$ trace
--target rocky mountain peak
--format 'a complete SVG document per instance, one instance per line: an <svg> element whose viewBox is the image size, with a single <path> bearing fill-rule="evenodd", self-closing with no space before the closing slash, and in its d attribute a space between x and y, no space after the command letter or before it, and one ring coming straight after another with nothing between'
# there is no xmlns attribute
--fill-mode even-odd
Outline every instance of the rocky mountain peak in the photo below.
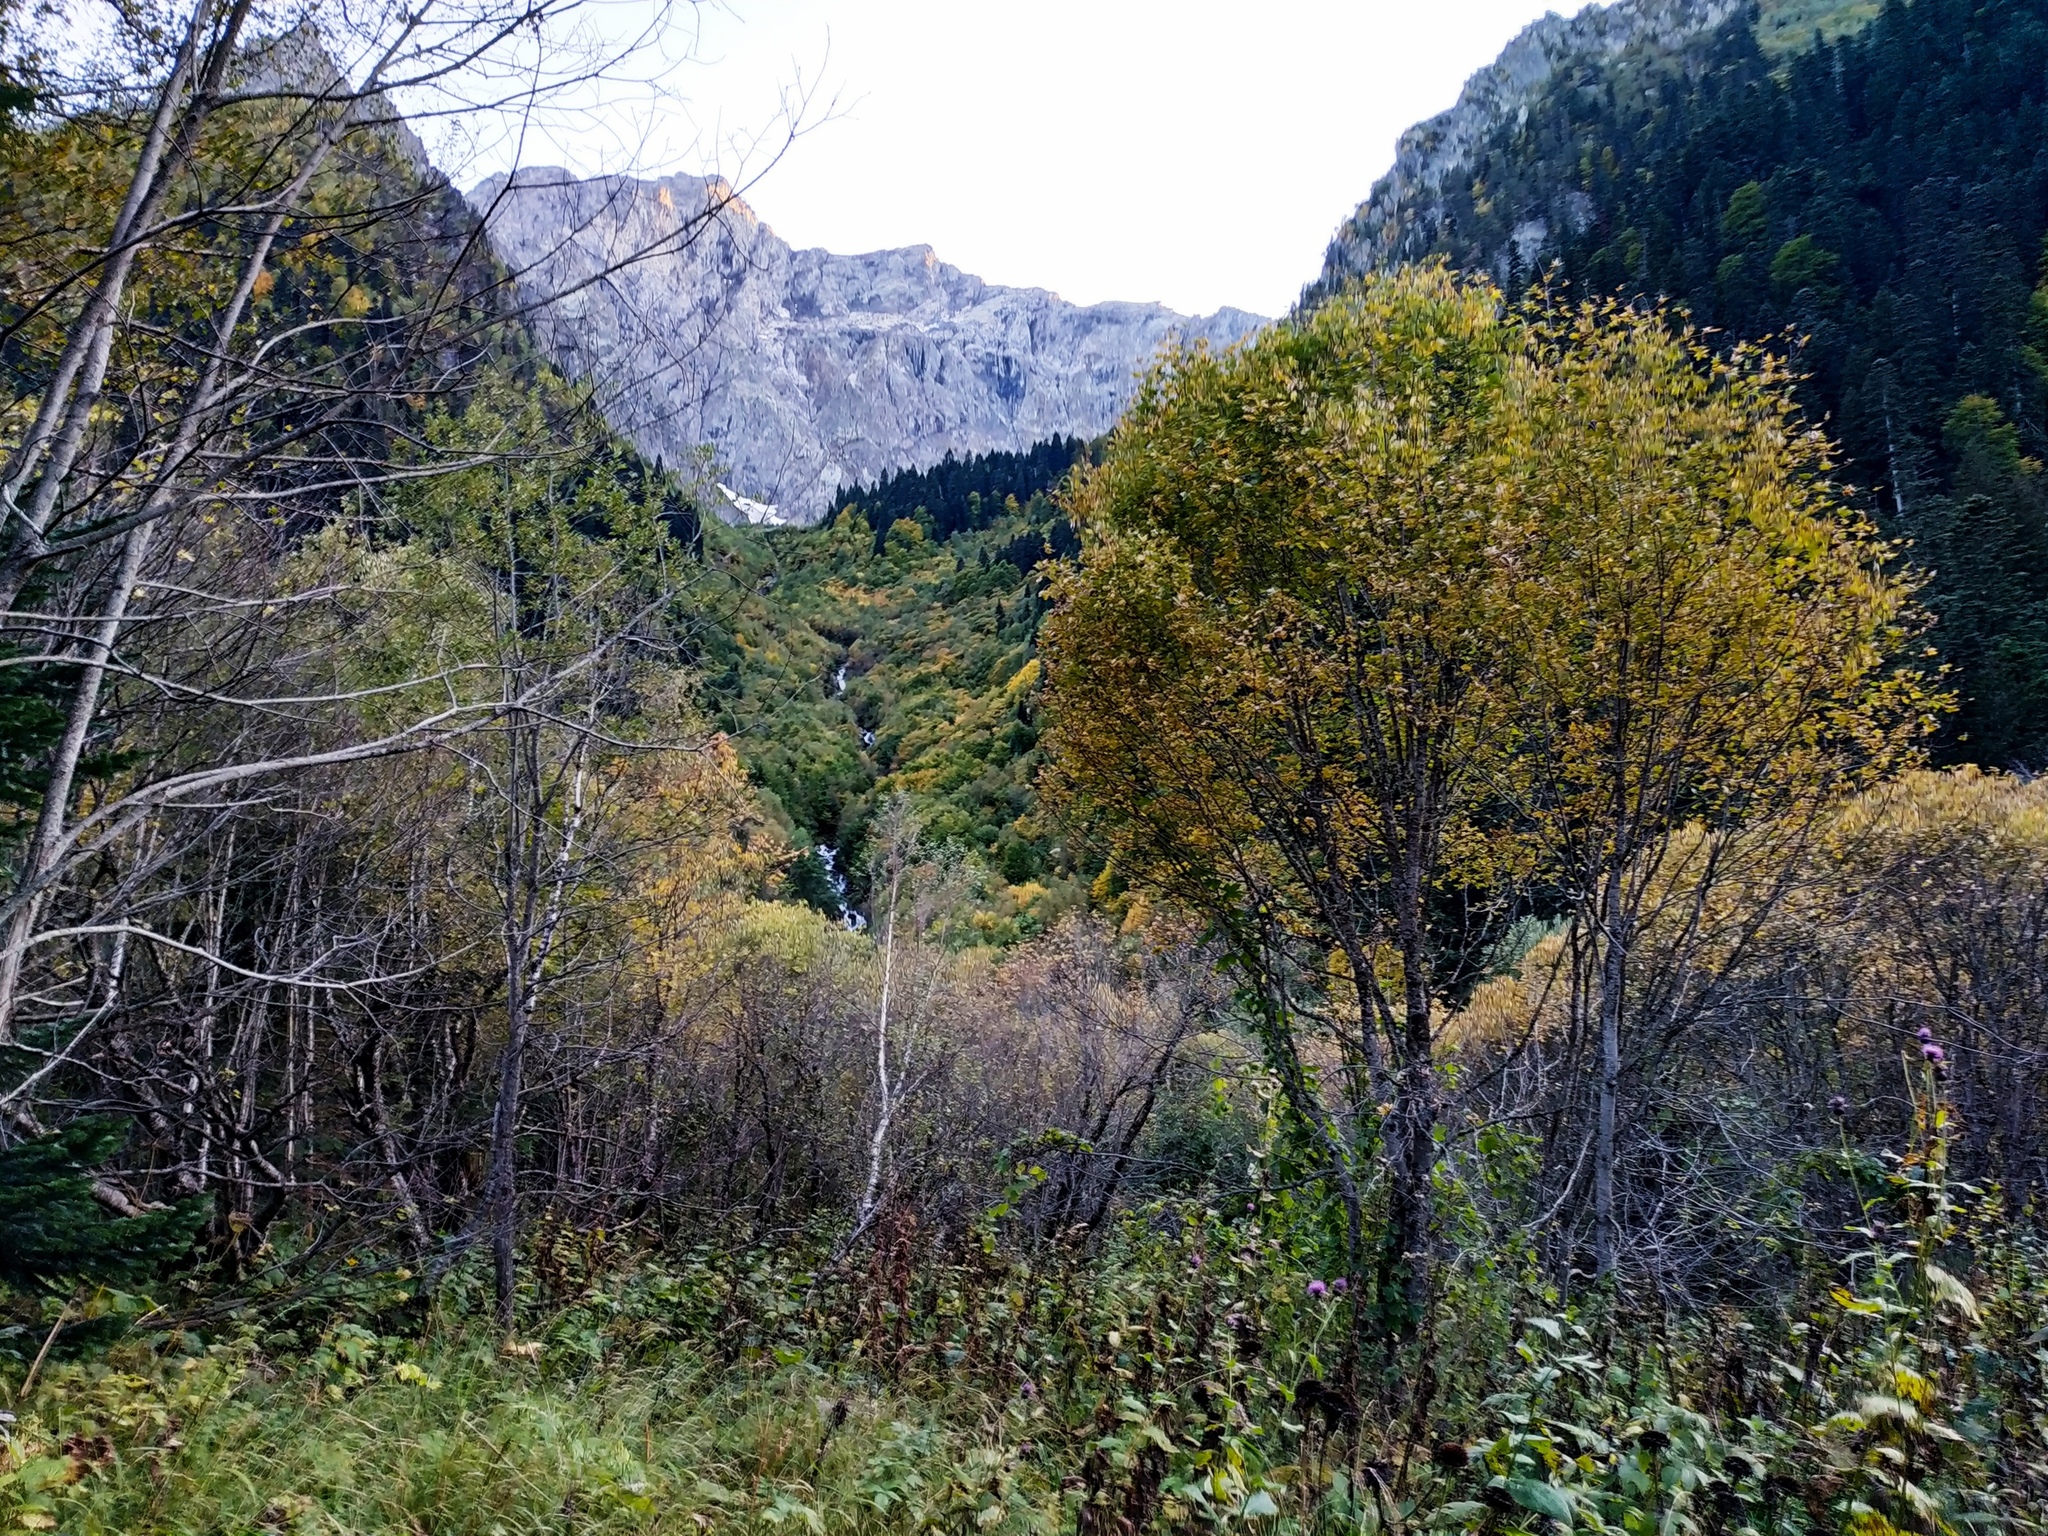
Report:
<svg viewBox="0 0 2048 1536"><path fill-rule="evenodd" d="M1171 336L1228 346L1265 322L1233 308L1195 319L1146 303L1073 304L1044 289L997 286L947 264L927 245L849 255L790 247L721 181L693 176L580 178L546 167L488 180L469 193L494 247L533 302L545 298L533 325L542 348L571 375L592 382L611 423L647 455L682 465L708 445L715 455L725 514L755 522L809 522L826 512L836 487L991 449L1019 450L1052 436L1095 436L1110 427L1142 370Z"/></svg>

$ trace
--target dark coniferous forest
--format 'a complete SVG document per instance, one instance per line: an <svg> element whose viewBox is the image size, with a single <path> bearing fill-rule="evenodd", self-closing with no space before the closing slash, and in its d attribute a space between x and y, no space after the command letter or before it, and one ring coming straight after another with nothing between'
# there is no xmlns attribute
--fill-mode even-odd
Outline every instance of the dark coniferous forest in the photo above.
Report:
<svg viewBox="0 0 2048 1536"><path fill-rule="evenodd" d="M1935 573L1927 595L1939 621L1933 635L1962 692L1944 750L1953 759L2038 768L2048 756L2048 510L2037 460L2048 450L2048 287L2041 286L2048 217L2048 5L2039 0L1894 0L1867 29L1779 59L1765 54L1746 15L1680 56L1638 54L1616 67L1581 66L1554 80L1520 124L1497 135L1474 160L1471 178L1448 193L1437 248L1457 264L1490 271L1513 292L1549 272L1577 293L1668 296L1705 328L1796 350L1806 406L1844 450L1843 474L1890 535L1911 541L1912 559Z"/></svg>
<svg viewBox="0 0 2048 1536"><path fill-rule="evenodd" d="M833 500L835 510L857 505L877 533L877 551L890 526L900 518L919 522L928 538L943 540L956 533L982 530L1001 515L1009 498L1022 505L1057 488L1077 462L1085 460L1088 446L1078 437L1054 437L1020 451L995 451L958 458L950 451L931 469L907 469L884 476L872 487L842 487Z"/></svg>

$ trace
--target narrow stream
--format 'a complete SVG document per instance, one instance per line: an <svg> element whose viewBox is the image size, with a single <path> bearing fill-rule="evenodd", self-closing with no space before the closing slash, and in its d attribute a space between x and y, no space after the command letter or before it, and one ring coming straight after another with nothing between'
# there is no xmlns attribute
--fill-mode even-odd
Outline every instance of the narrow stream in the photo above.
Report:
<svg viewBox="0 0 2048 1536"><path fill-rule="evenodd" d="M842 905L842 922L849 931L860 931L867 926L866 919L847 903L848 888L845 877L837 867L837 850L826 844L817 844L814 850L824 868L827 880Z"/></svg>
<svg viewBox="0 0 2048 1536"><path fill-rule="evenodd" d="M843 697L846 691L850 665L850 659L841 661L833 675L830 693L830 697ZM876 739L874 731L856 726L863 748L873 748ZM826 862L830 867L830 858L826 857Z"/></svg>
<svg viewBox="0 0 2048 1536"><path fill-rule="evenodd" d="M817 844L815 851L824 869L828 881L842 907L842 922L849 931L860 931L867 926L866 919L847 902L848 888L846 878L839 868L837 850L825 844ZM846 690L851 658L842 661L832 676L831 697L842 697ZM874 745L874 733L861 728L859 734L864 748Z"/></svg>

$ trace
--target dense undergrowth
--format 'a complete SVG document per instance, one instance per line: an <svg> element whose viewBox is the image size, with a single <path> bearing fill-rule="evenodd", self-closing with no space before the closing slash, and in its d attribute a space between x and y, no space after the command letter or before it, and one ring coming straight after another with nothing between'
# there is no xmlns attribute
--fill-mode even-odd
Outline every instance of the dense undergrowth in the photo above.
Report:
<svg viewBox="0 0 2048 1536"><path fill-rule="evenodd" d="M1037 1170L1024 1166L1006 1200L959 1240L929 1242L907 1210L885 1220L867 1257L835 1269L808 1243L664 1253L621 1235L544 1226L535 1238L516 1342L493 1332L482 1271L458 1266L429 1297L410 1270L369 1273L315 1306L259 1303L205 1327L138 1329L107 1351L43 1364L24 1393L20 1357L5 1372L16 1406L0 1474L0 1529L110 1532L977 1531L1377 1531L1885 1532L2034 1529L2048 1507L2039 1376L2048 1359L2048 1255L2031 1236L2007 1236L1995 1194L1948 1185L1950 1113L1928 1068L1914 1146L1880 1166L1846 1154L1837 1170L1862 1212L1846 1233L1821 1235L1769 1306L1689 1306L1627 1286L1562 1300L1511 1236L1448 1279L1426 1339L1393 1347L1354 1343L1357 1294L1317 1269L1327 1238L1314 1206L1265 1180L1250 1197L1158 1201L1131 1212L1107 1238L1018 1242L1006 1218L1029 1198ZM1347 1379L1371 1385L1355 1418Z"/></svg>

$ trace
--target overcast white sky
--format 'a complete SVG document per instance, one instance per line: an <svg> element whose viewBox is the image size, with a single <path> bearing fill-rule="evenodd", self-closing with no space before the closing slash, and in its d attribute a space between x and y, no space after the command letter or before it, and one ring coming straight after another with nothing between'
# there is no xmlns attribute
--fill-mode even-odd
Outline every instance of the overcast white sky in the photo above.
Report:
<svg viewBox="0 0 2048 1536"><path fill-rule="evenodd" d="M928 243L946 260L995 282L1046 286L1077 302L1145 298L1197 313L1226 304L1277 315L1315 273L1330 233L1388 167L1401 129L1452 104L1464 79L1548 7L1536 0L969 0L722 0L699 10L697 59L672 81L688 100L625 150L622 135L587 132L557 149L579 169L701 169L709 157L734 165L733 138L770 122L781 90L800 79L837 112L797 141L748 194L754 209L791 243L849 252Z"/></svg>

